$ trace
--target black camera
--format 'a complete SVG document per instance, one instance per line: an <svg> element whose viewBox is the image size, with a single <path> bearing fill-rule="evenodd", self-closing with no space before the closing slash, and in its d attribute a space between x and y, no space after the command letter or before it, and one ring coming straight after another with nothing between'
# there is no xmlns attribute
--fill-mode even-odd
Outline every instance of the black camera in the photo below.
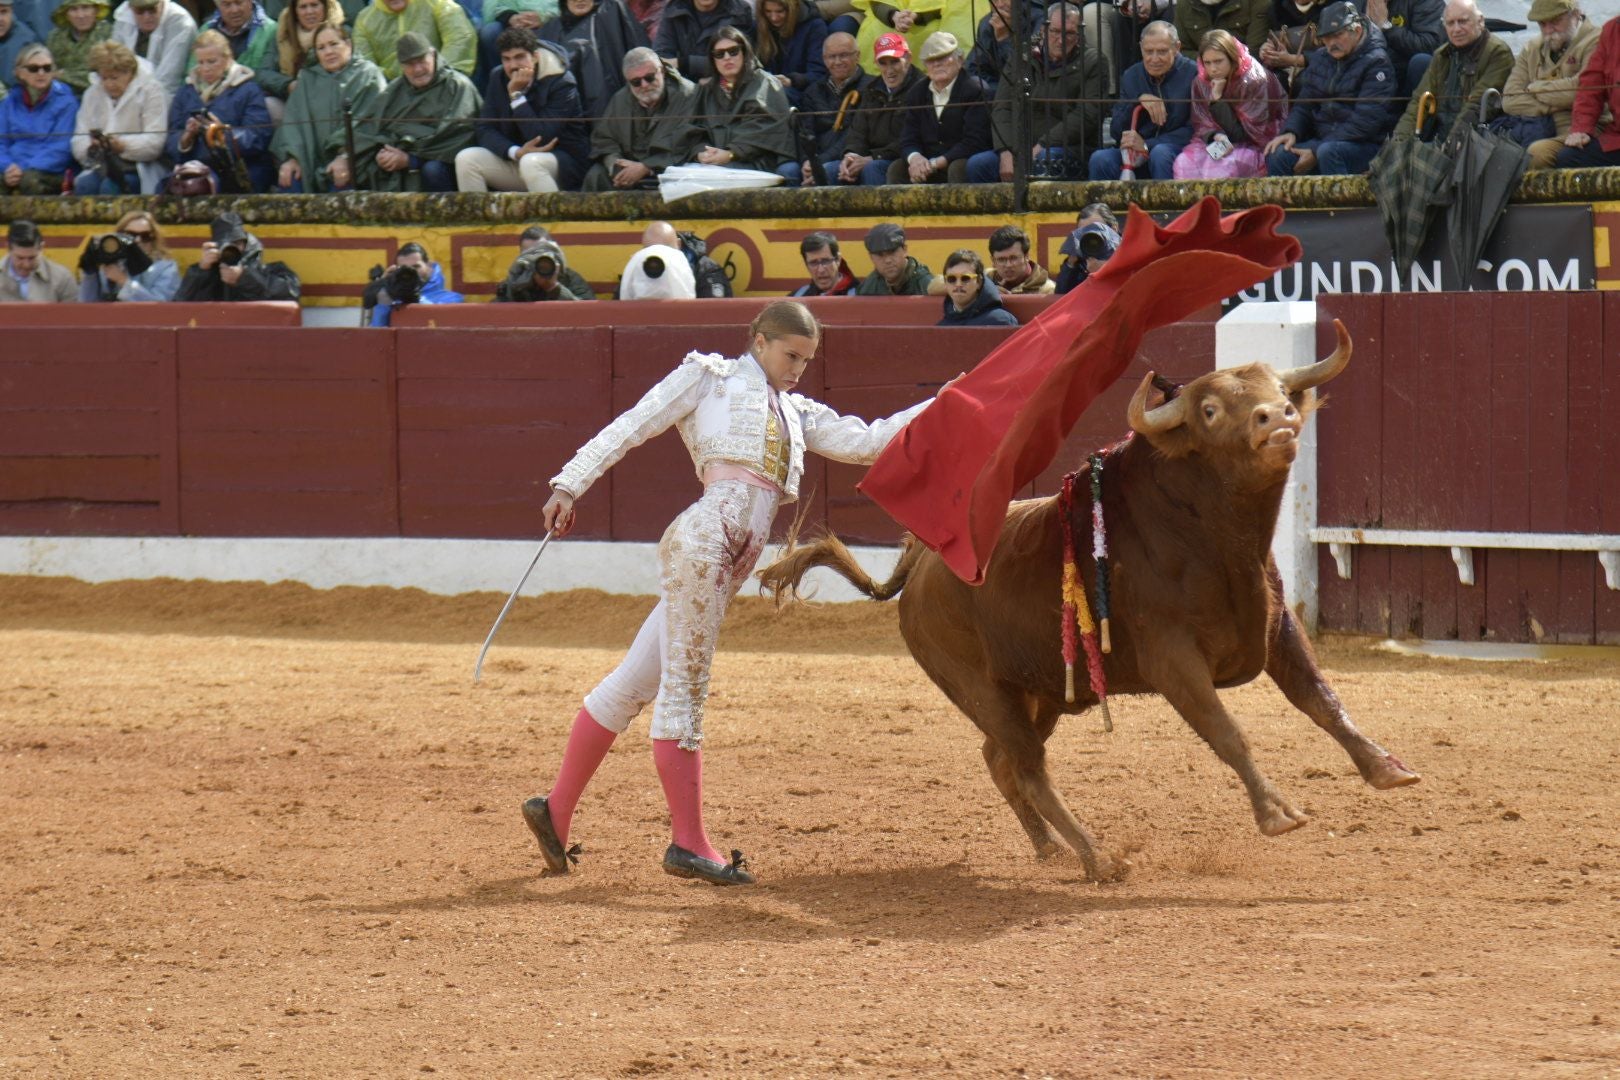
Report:
<svg viewBox="0 0 1620 1080"><path fill-rule="evenodd" d="M415 267L395 265L383 275L384 286L390 299L397 305L403 306L420 302L424 278Z"/></svg>
<svg viewBox="0 0 1620 1080"><path fill-rule="evenodd" d="M91 237L81 255L79 266L81 272L87 275L97 272L103 266L121 264L130 277L137 276L151 267L153 261L142 249L135 237L125 233L114 232Z"/></svg>
<svg viewBox="0 0 1620 1080"><path fill-rule="evenodd" d="M221 248L219 254L219 264L225 266L236 266L240 264L245 254L244 249L236 243L230 243Z"/></svg>
<svg viewBox="0 0 1620 1080"><path fill-rule="evenodd" d="M1102 222L1092 222L1077 232L1079 252L1086 258L1107 261L1117 250L1120 243L1120 236Z"/></svg>

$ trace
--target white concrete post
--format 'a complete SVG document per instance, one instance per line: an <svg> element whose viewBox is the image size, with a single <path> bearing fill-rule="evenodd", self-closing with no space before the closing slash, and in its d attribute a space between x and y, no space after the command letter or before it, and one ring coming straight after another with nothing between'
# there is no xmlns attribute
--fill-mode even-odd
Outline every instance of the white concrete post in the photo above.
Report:
<svg viewBox="0 0 1620 1080"><path fill-rule="evenodd" d="M1282 503L1272 549L1284 584L1286 601L1309 633L1315 633L1319 615L1317 561L1310 534L1317 521L1316 423L1306 424ZM1261 361L1280 371L1316 362L1316 303L1310 302L1243 303L1219 321L1216 328L1216 368L1230 368Z"/></svg>

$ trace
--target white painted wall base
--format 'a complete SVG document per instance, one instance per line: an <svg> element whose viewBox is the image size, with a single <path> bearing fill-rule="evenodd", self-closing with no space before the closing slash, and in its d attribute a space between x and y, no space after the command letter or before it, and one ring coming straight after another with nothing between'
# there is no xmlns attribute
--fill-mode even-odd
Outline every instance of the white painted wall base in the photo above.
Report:
<svg viewBox="0 0 1620 1080"><path fill-rule="evenodd" d="M1317 517L1316 422L1306 423L1280 511L1272 548L1284 586L1286 603L1299 615L1307 633L1316 633L1319 613L1317 559L1311 536ZM1224 369L1261 361L1280 371L1316 363L1316 306L1315 302L1242 303L1216 324L1216 367Z"/></svg>
<svg viewBox="0 0 1620 1080"><path fill-rule="evenodd" d="M0 574L71 577L91 582L167 577L185 580L277 582L294 580L320 589L347 586L413 587L444 595L476 591L510 592L533 555L538 541L379 538L355 539L243 538L0 537ZM587 588L620 594L656 594L658 574L656 544L564 540L550 546L526 586L523 595ZM806 576L807 589L817 600L842 602L866 599L834 573L819 568ZM898 557L898 548L852 548L862 567L878 581L888 577ZM760 562L764 566L779 553L779 548L768 548ZM743 588L743 595L758 595L757 583Z"/></svg>

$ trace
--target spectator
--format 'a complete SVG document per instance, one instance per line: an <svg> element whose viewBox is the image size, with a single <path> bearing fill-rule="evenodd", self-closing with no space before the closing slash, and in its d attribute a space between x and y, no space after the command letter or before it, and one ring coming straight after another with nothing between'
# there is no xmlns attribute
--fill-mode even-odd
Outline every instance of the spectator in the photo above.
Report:
<svg viewBox="0 0 1620 1080"><path fill-rule="evenodd" d="M268 149L272 131L264 96L247 65L231 60L230 44L220 31L204 29L193 43L194 66L170 106L166 157L178 167L193 160L207 165L215 177L216 189L239 193L267 190L275 177L274 164Z"/></svg>
<svg viewBox="0 0 1620 1080"><path fill-rule="evenodd" d="M1321 46L1317 33L1317 24L1322 12L1334 0L1307 0L1302 4L1297 0L1271 0L1271 33L1257 54L1262 64L1276 73L1280 82L1292 96L1297 88L1298 80L1306 65L1307 53Z"/></svg>
<svg viewBox="0 0 1620 1080"><path fill-rule="evenodd" d="M979 80L963 72L964 56L955 36L942 30L927 37L921 54L928 81L914 86L907 95L902 124L901 158L891 163L887 176L888 184L966 182L969 158L990 148L989 101Z"/></svg>
<svg viewBox="0 0 1620 1080"><path fill-rule="evenodd" d="M577 189L587 165L589 138L582 116L578 90L563 46L540 41L529 30L508 28L497 39L502 67L491 73L477 130L477 144L461 150L454 156L457 187L462 192L512 191L545 192Z"/></svg>
<svg viewBox="0 0 1620 1080"><path fill-rule="evenodd" d="M1435 138L1446 141L1458 124L1479 123L1480 96L1489 88L1501 91L1512 71L1514 60L1511 48L1485 29L1485 20L1474 0L1450 0L1445 9L1444 23L1448 41L1438 49L1394 130L1395 138L1410 138L1416 134L1416 114L1419 100L1424 93L1434 93L1436 101Z"/></svg>
<svg viewBox="0 0 1620 1080"><path fill-rule="evenodd" d="M56 0L14 0L14 16L16 20L30 28L35 40L43 44L55 28L52 17L58 5Z"/></svg>
<svg viewBox="0 0 1620 1080"><path fill-rule="evenodd" d="M783 175L790 181L808 185L837 182L839 163L844 154L848 134L868 83L873 80L859 67L854 36L839 32L828 35L824 42L822 57L828 76L805 87L800 100L797 150L804 160L783 167ZM824 176L817 179L813 163L820 163Z"/></svg>
<svg viewBox="0 0 1620 1080"><path fill-rule="evenodd" d="M856 32L858 46L864 57L870 49L875 54L876 39L889 33L899 33L906 41L913 56L925 57L927 40L935 33L947 33L959 43L972 42L985 0L854 0L854 7L865 12ZM964 67L966 53L963 49Z"/></svg>
<svg viewBox="0 0 1620 1080"><path fill-rule="evenodd" d="M988 245L992 267L987 277L1003 293L1049 295L1055 292L1056 284L1043 267L1029 258L1030 239L1022 229L1013 225L1006 225L999 228L989 236Z"/></svg>
<svg viewBox="0 0 1620 1080"><path fill-rule="evenodd" d="M1570 132L1555 160L1555 167L1562 168L1611 167L1620 165L1620 133L1615 126L1615 118L1620 118L1620 15L1605 22L1600 32L1599 41L1580 77L1572 112ZM1605 124L1601 119L1605 114L1611 119Z"/></svg>
<svg viewBox="0 0 1620 1080"><path fill-rule="evenodd" d="M1192 135L1190 97L1198 63L1179 52L1178 30L1166 21L1148 23L1141 35L1142 60L1122 74L1120 99L1112 109L1111 130L1118 147L1095 150L1089 160L1089 178L1093 181L1122 180L1128 153L1134 179L1172 179L1175 160Z"/></svg>
<svg viewBox="0 0 1620 1080"><path fill-rule="evenodd" d="M422 191L443 192L455 190L455 157L474 142L479 103L477 91L462 73L440 62L436 50L421 35L408 31L396 40L396 60L403 73L388 84L368 118L357 126L355 141L357 163L352 166L354 187L380 191ZM336 186L348 185L350 167L346 161L342 169L334 168L332 174Z"/></svg>
<svg viewBox="0 0 1620 1080"><path fill-rule="evenodd" d="M897 224L884 222L872 227L866 236L864 243L875 269L859 285L856 295L867 296L927 295L929 283L933 276L928 268L909 255L904 230Z"/></svg>
<svg viewBox="0 0 1620 1080"><path fill-rule="evenodd" d="M1123 72L1141 59L1139 43L1140 32L1153 21L1173 22L1175 7L1173 0L1094 0L1083 5L1085 38L1089 46L1097 48L1103 57L1108 79L1110 96L1117 97Z"/></svg>
<svg viewBox="0 0 1620 1080"><path fill-rule="evenodd" d="M1030 86L1024 94L1008 79L996 93L992 114L992 148L975 155L968 163L967 181L980 184L1013 179L1016 114L1027 106L1027 130L1033 138L1030 175L1036 179L1077 179L1084 173L1090 147L1100 142L1100 103L1107 89L1102 58L1096 50L1081 47L1081 9L1072 3L1055 2L1047 8L1040 42L1032 52Z"/></svg>
<svg viewBox="0 0 1620 1080"><path fill-rule="evenodd" d="M558 278L562 285L577 298L583 300L596 300L597 296L592 286L579 272L566 262L566 257L564 263L558 274ZM548 230L541 226L528 226L519 236L520 254L527 253L542 241L555 243L555 239ZM501 299L505 283L497 286L496 299Z"/></svg>
<svg viewBox="0 0 1620 1080"><path fill-rule="evenodd" d="M810 282L789 293L790 297L798 298L816 296L848 296L856 294L858 284L851 270L841 256L837 239L831 232L817 231L804 237L800 245L801 257L810 276Z"/></svg>
<svg viewBox="0 0 1620 1080"><path fill-rule="evenodd" d="M1117 218L1109 207L1100 202L1086 205L1077 216L1076 226L1059 250L1064 259L1055 278L1056 293L1063 296L1086 279L1093 270L1100 267L1106 258L1087 257L1080 249L1081 236L1095 233L1117 248L1120 234L1120 227ZM1102 234L1096 230L1086 231L1090 225L1104 225L1108 231Z"/></svg>
<svg viewBox="0 0 1620 1080"><path fill-rule="evenodd" d="M203 244L199 261L189 269L182 280L176 299L187 302L249 301L298 301L300 293L300 280L283 262L264 262L262 246L258 238L247 232L240 214L226 211L216 216L210 224L211 240Z"/></svg>
<svg viewBox="0 0 1620 1080"><path fill-rule="evenodd" d="M174 299L180 284L180 277L176 261L169 255L159 223L147 210L124 213L115 226L113 232L129 238L137 245L149 264L145 270L131 275L124 260L101 263L95 272L85 267L79 289L79 300L86 302L166 302Z"/></svg>
<svg viewBox="0 0 1620 1080"><path fill-rule="evenodd" d="M1224 30L1211 30L1204 36L1197 77L1192 87L1192 139L1173 163L1175 179L1212 179L1266 176L1264 147L1280 133L1288 112L1287 95L1274 74L1255 60L1243 43Z"/></svg>
<svg viewBox="0 0 1620 1080"><path fill-rule="evenodd" d="M645 228L641 240L643 247L660 245L681 251L693 275L695 295L700 298L723 298L733 296L732 284L723 267L708 256L706 243L690 231L678 231L667 221L653 221Z"/></svg>
<svg viewBox="0 0 1620 1080"><path fill-rule="evenodd" d="M1365 0L1365 18L1383 34L1385 46L1396 77L1398 96L1409 96L1421 80L1436 50L1443 42L1443 13L1445 0Z"/></svg>
<svg viewBox="0 0 1620 1080"><path fill-rule="evenodd" d="M656 41L662 21L662 15L666 0L625 0L627 9L642 28L649 41Z"/></svg>
<svg viewBox="0 0 1620 1080"><path fill-rule="evenodd" d="M406 35L414 34L435 50L433 64L469 77L473 73L476 62L476 34L464 10L453 0L373 0L356 18L354 25L355 50L359 55L377 65L392 83L402 75L402 64L399 58L399 44Z"/></svg>
<svg viewBox="0 0 1620 1080"><path fill-rule="evenodd" d="M1181 0L1175 5L1173 19L1183 55L1196 61L1203 36L1212 29L1223 29L1244 44L1251 53L1258 53L1267 42L1272 27L1270 10L1271 0Z"/></svg>
<svg viewBox="0 0 1620 1080"><path fill-rule="evenodd" d="M423 244L414 241L401 245L392 268L381 274L366 288L361 307L370 311L368 325L375 327L390 327L393 312L398 308L417 303L434 305L463 303L462 294L447 289L441 266L432 260Z"/></svg>
<svg viewBox="0 0 1620 1080"><path fill-rule="evenodd" d="M1012 55L1012 28L1014 0L990 0L988 12L979 20L973 44L966 63L967 72L980 80L989 95L995 95L1002 80L1010 70ZM1031 36L1043 17L1042 9L1034 3L1025 3L1022 15L1022 27L1026 37Z"/></svg>
<svg viewBox="0 0 1620 1080"><path fill-rule="evenodd" d="M559 16L544 25L538 34L540 40L556 43L565 49L580 94L584 116L594 119L603 116L610 101L624 85L623 70L624 59L632 49L647 47L649 42L639 23L631 16L621 0L566 0Z"/></svg>
<svg viewBox="0 0 1620 1080"><path fill-rule="evenodd" d="M1580 75L1599 40L1599 27L1585 16L1574 0L1533 0L1528 17L1539 24L1542 34L1528 42L1519 54L1502 96L1505 116L1492 123L1527 147L1533 169L1551 168L1571 129L1571 117Z"/></svg>
<svg viewBox="0 0 1620 1080"><path fill-rule="evenodd" d="M747 0L668 0L652 46L659 55L675 62L678 71L689 80L697 81L713 75L710 57L712 39L723 27L733 27L743 34L745 40L754 34L754 16Z"/></svg>
<svg viewBox="0 0 1620 1080"><path fill-rule="evenodd" d="M559 12L559 0L485 0L482 25L476 30L478 62L475 71L475 82L487 82L488 74L499 65L499 53L496 41L502 31L509 28L527 29L538 36L544 26L556 18Z"/></svg>
<svg viewBox="0 0 1620 1080"><path fill-rule="evenodd" d="M822 57L828 32L826 23L810 0L758 0L756 54L763 70L776 78L792 105L797 106L806 88L827 78L827 72Z"/></svg>
<svg viewBox="0 0 1620 1080"><path fill-rule="evenodd" d="M703 134L692 121L697 95L696 87L678 74L649 48L636 48L626 55L623 67L626 86L615 94L591 134L590 155L594 163L583 181L586 192L657 187L657 175L667 167L687 160L698 149Z"/></svg>
<svg viewBox="0 0 1620 1080"><path fill-rule="evenodd" d="M530 302L590 300L594 298L592 294L581 295L576 293L565 284L563 277L567 269L566 259L560 245L551 240L538 240L519 255L510 269L506 279L497 290L496 302Z"/></svg>
<svg viewBox="0 0 1620 1080"><path fill-rule="evenodd" d="M0 97L4 96L3 92L9 75L14 69L22 48L39 40L26 22L17 18L13 0L0 0Z"/></svg>
<svg viewBox="0 0 1620 1080"><path fill-rule="evenodd" d="M333 167L345 152L346 131L343 111L346 103L356 121L373 113L387 81L373 63L355 55L348 26L322 23L313 37L315 64L304 68L288 99L286 117L271 141L271 151L278 164L277 190L286 193L325 193L334 190Z"/></svg>
<svg viewBox="0 0 1620 1080"><path fill-rule="evenodd" d="M257 0L216 0L217 11L201 24L201 29L218 31L226 39L231 55L235 61L255 74L260 70L274 67L277 52L275 23L269 18ZM271 117L279 117L281 110L278 103Z"/></svg>
<svg viewBox="0 0 1620 1080"><path fill-rule="evenodd" d="M61 193L65 173L72 163L71 137L79 105L68 84L54 80L55 65L49 48L36 42L19 50L14 69L14 91L0 100L0 195L52 195Z"/></svg>
<svg viewBox="0 0 1620 1080"><path fill-rule="evenodd" d="M901 159L905 111L901 106L917 87L926 85L926 79L910 62L909 46L901 34L886 34L876 40L875 51L880 76L870 81L850 123L843 158L827 165L829 183L875 186L887 183L890 166ZM834 163L837 169L836 180L832 174Z"/></svg>
<svg viewBox="0 0 1620 1080"><path fill-rule="evenodd" d="M663 244L652 244L644 247L632 256L623 273L616 291L619 298L627 300L650 299L692 299L696 297L696 287L690 266L682 252Z"/></svg>
<svg viewBox="0 0 1620 1080"><path fill-rule="evenodd" d="M86 167L75 177L74 192L80 195L107 195L151 193L161 171L156 162L164 150L169 100L149 66L142 70L137 57L126 46L111 40L99 43L88 57L94 76L78 110L72 146L74 157ZM144 165L151 181L144 185L137 169ZM101 131L102 139L93 140L90 132Z"/></svg>
<svg viewBox="0 0 1620 1080"><path fill-rule="evenodd" d="M302 72L316 63L315 33L323 25L344 26L346 17L339 0L293 0L280 13L275 22L275 45L256 69L256 78L268 96L283 102L288 101Z"/></svg>
<svg viewBox="0 0 1620 1080"><path fill-rule="evenodd" d="M0 267L0 302L75 302L78 298L78 286L71 271L44 256L45 240L33 222L19 219L11 222L8 232L8 251Z"/></svg>
<svg viewBox="0 0 1620 1080"><path fill-rule="evenodd" d="M57 66L56 78L71 87L75 93L82 96L89 84L89 53L93 47L111 37L110 9L104 0L68 0L52 15L56 26L46 41Z"/></svg>
<svg viewBox="0 0 1620 1080"><path fill-rule="evenodd" d="M975 251L961 249L951 253L947 260L944 277L946 292L942 317L937 326L1019 326L1017 318L1003 306L999 291L993 282L986 280L982 261Z"/></svg>
<svg viewBox="0 0 1620 1080"><path fill-rule="evenodd" d="M185 78L191 54L191 45L198 32L197 24L189 11L177 0L129 0L115 10L113 21L113 40L120 42L154 66L156 80L172 100Z"/></svg>
<svg viewBox="0 0 1620 1080"><path fill-rule="evenodd" d="M1367 24L1350 0L1338 0L1323 12L1318 30L1325 46L1311 54L1303 77L1299 102L1294 103L1282 134L1271 140L1264 148L1269 176L1363 174L1396 121L1389 96L1396 77L1378 27Z"/></svg>
<svg viewBox="0 0 1620 1080"><path fill-rule="evenodd" d="M710 42L710 61L715 73L698 91L697 111L704 142L691 157L697 163L774 172L797 158L786 95L776 80L761 70L745 32L731 25L717 29Z"/></svg>

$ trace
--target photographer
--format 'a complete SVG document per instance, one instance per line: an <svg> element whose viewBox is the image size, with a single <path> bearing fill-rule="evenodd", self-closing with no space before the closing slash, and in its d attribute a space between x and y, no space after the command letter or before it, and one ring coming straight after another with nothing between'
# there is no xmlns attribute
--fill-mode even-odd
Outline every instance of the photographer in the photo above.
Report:
<svg viewBox="0 0 1620 1080"><path fill-rule="evenodd" d="M507 277L497 288L495 302L575 301L588 298L574 294L561 280L566 268L566 261L560 246L553 241L540 239L515 259Z"/></svg>
<svg viewBox="0 0 1620 1080"><path fill-rule="evenodd" d="M416 242L409 242L400 248L393 266L385 272L378 268L373 269L373 280L366 290L362 305L369 314L365 324L375 327L389 327L394 309L412 304L458 304L464 301L463 295L446 289L441 266L432 261L424 246Z"/></svg>
<svg viewBox="0 0 1620 1080"><path fill-rule="evenodd" d="M246 231L241 216L233 212L224 212L211 221L211 241L203 244L199 261L187 271L176 297L178 301L297 301L301 293L298 276L281 262L264 263L261 242Z"/></svg>
<svg viewBox="0 0 1620 1080"><path fill-rule="evenodd" d="M1059 252L1066 257L1057 276L1056 294L1064 294L1081 284L1091 274L1099 270L1118 249L1121 236L1108 224L1099 220L1078 226L1062 244Z"/></svg>
<svg viewBox="0 0 1620 1080"><path fill-rule="evenodd" d="M632 257L622 274L617 291L618 298L626 300L653 299L696 299L696 284L690 266L683 253L676 249L662 244L652 244L641 249Z"/></svg>
<svg viewBox="0 0 1620 1080"><path fill-rule="evenodd" d="M147 211L134 211L123 215L111 233L91 237L80 260L81 279L78 299L88 302L157 302L173 300L181 283L176 261L169 257L161 230L154 218Z"/></svg>

